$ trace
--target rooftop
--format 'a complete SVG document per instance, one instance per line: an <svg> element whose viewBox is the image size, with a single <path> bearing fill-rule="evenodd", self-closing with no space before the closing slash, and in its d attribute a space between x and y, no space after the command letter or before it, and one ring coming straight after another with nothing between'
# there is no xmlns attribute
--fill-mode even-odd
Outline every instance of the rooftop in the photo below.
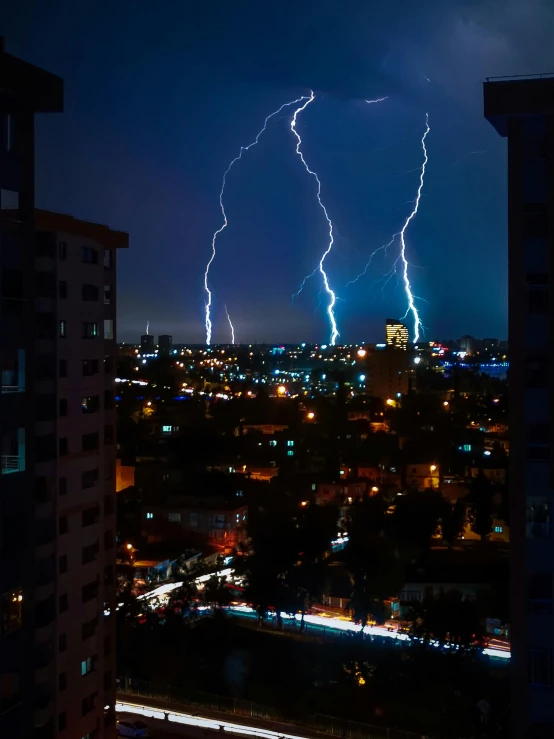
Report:
<svg viewBox="0 0 554 739"><path fill-rule="evenodd" d="M8 100L8 111L30 111L39 113L56 112L63 112L63 82L61 78L5 52L4 47L4 38L0 36L0 92L3 98Z"/></svg>
<svg viewBox="0 0 554 739"><path fill-rule="evenodd" d="M106 248L129 248L129 233L112 229L108 226L75 218L70 215L35 208L35 225L37 230L68 233L76 236L87 237L98 242Z"/></svg>
<svg viewBox="0 0 554 739"><path fill-rule="evenodd" d="M493 78L488 78L484 84L484 110L485 118L493 125L500 135L504 137L508 135L508 124L510 120L526 118L538 118L546 116L554 116L554 74L550 73L546 74Z"/></svg>

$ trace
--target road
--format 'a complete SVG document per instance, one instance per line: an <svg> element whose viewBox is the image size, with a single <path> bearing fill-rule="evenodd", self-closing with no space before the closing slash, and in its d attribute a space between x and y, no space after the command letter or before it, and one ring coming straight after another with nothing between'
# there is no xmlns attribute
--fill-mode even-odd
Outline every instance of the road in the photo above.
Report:
<svg viewBox="0 0 554 739"><path fill-rule="evenodd" d="M243 722L240 718L234 717L232 721L222 717L215 718L196 713L179 712L168 709L164 710L158 707L138 702L139 698L136 703L117 701L116 706L117 715L119 719L130 720L140 719L149 725L153 739L169 739L176 736L187 737L194 739L221 739L222 734L229 735L255 737L259 739L306 739L308 734L300 735L287 731L295 731L297 727L287 726L282 730L275 730Z"/></svg>

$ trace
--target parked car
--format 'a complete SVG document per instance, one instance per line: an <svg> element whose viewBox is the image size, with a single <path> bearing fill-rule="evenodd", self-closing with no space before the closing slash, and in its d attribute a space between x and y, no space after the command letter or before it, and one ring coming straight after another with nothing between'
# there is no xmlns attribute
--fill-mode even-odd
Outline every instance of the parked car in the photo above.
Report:
<svg viewBox="0 0 554 739"><path fill-rule="evenodd" d="M151 735L147 725L143 722L139 720L134 721L122 720L117 720L116 725L117 735L123 737L130 737L135 738L150 737Z"/></svg>

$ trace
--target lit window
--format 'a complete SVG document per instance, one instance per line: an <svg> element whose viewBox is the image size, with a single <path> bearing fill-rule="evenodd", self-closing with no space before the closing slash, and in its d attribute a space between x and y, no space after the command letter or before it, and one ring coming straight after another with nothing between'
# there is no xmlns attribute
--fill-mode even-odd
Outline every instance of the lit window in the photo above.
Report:
<svg viewBox="0 0 554 739"><path fill-rule="evenodd" d="M82 663L81 664L81 676L84 676L88 674L92 671L93 667L93 661L90 657L80 662Z"/></svg>
<svg viewBox="0 0 554 739"><path fill-rule="evenodd" d="M464 452L471 452L471 444L464 444L463 447L462 446Z"/></svg>
<svg viewBox="0 0 554 739"><path fill-rule="evenodd" d="M287 456L291 457L294 456L294 450L288 450L287 452Z"/></svg>
<svg viewBox="0 0 554 739"><path fill-rule="evenodd" d="M114 338L113 325L114 323L112 319L105 319L104 322L104 339L108 340L112 340Z"/></svg>
<svg viewBox="0 0 554 739"><path fill-rule="evenodd" d="M502 533L503 529L503 527L501 526L495 526L494 528L494 532L497 533Z"/></svg>
<svg viewBox="0 0 554 739"><path fill-rule="evenodd" d="M83 338L93 338L98 336L98 324L91 322L83 322Z"/></svg>
<svg viewBox="0 0 554 739"><path fill-rule="evenodd" d="M317 485L318 484L314 483L313 482L311 487L312 491L314 491L317 489Z"/></svg>
<svg viewBox="0 0 554 739"><path fill-rule="evenodd" d="M270 440L269 442L269 446L274 447L278 446L277 445L277 441L275 440Z"/></svg>
<svg viewBox="0 0 554 739"><path fill-rule="evenodd" d="M17 590L5 593L1 596L2 633L5 634L18 629L22 626L22 604L23 598L22 589Z"/></svg>
<svg viewBox="0 0 554 739"><path fill-rule="evenodd" d="M288 440L287 443L287 447L293 447L294 445L294 441L292 440Z"/></svg>
<svg viewBox="0 0 554 739"><path fill-rule="evenodd" d="M171 433L172 427L169 425L163 425L162 428L162 433L168 434Z"/></svg>
<svg viewBox="0 0 554 739"><path fill-rule="evenodd" d="M147 512L146 515L146 519L148 520L153 519L154 515L152 512Z"/></svg>
<svg viewBox="0 0 554 739"><path fill-rule="evenodd" d="M60 320L59 323L59 334L60 338L65 338L66 336L66 321L64 320Z"/></svg>
<svg viewBox="0 0 554 739"><path fill-rule="evenodd" d="M168 516L168 521L171 522L181 522L181 513L169 513Z"/></svg>

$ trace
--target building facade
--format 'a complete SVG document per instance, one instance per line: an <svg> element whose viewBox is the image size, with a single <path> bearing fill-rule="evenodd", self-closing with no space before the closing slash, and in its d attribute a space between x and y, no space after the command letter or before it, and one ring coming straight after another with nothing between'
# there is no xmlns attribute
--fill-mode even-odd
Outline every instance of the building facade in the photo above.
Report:
<svg viewBox="0 0 554 739"><path fill-rule="evenodd" d="M34 215L37 238L37 305L54 317L54 338L49 325L48 347L54 351L37 356L37 371L52 370L52 353L56 378L41 380L44 390L48 389L48 420L52 414L58 417L38 448L44 458L37 456L36 469L55 493L57 526L56 555L56 691L57 737L113 737L115 732L115 559L116 417L114 395L114 382L116 363L116 271L117 249L128 247L128 235L101 225L75 219L70 216L37 210Z"/></svg>
<svg viewBox="0 0 554 739"><path fill-rule="evenodd" d="M149 334L141 335L140 348L141 354L155 354L155 339L154 335Z"/></svg>
<svg viewBox="0 0 554 739"><path fill-rule="evenodd" d="M408 393L411 378L413 378L413 359L410 352L396 350L393 346L389 346L384 349L377 349L369 352L367 360L367 372L366 387L369 395L385 400L395 400Z"/></svg>
<svg viewBox="0 0 554 739"><path fill-rule="evenodd" d="M63 83L61 79L6 53L0 38L0 368L1 372L0 419L1 466L0 491L0 736L49 739L57 733L56 694L57 690L56 591L56 495L45 470L43 438L55 432L57 411L52 406L52 391L42 387L37 373L39 357L54 351L55 337L43 340L41 332L47 323L53 326L55 319L41 313L35 290L37 277L34 225L34 120L36 114L63 111Z"/></svg>
<svg viewBox="0 0 554 739"><path fill-rule="evenodd" d="M1 476L0 481L0 735L38 739L113 739L115 733L115 416L113 392L115 363L115 288L116 248L128 246L128 235L66 216L34 209L34 114L63 110L63 81L5 53L0 45L1 146L0 151L0 290L0 366L2 382L0 401Z"/></svg>
<svg viewBox="0 0 554 739"><path fill-rule="evenodd" d="M392 347L407 350L409 339L409 334L408 327L400 321L396 319L386 319L386 345Z"/></svg>
<svg viewBox="0 0 554 739"><path fill-rule="evenodd" d="M554 485L554 427L552 423L554 412L554 304L552 299L554 239L554 77L546 75L533 78L489 80L484 85L485 116L508 142L508 247L510 380L509 384L510 422L510 455L509 466L511 562L511 631L512 721L514 738L554 736L554 619L552 605L554 568L554 542L550 523Z"/></svg>
<svg viewBox="0 0 554 739"><path fill-rule="evenodd" d="M173 343L173 337L170 335L160 335L158 338L158 348L160 356L168 356L172 353Z"/></svg>

